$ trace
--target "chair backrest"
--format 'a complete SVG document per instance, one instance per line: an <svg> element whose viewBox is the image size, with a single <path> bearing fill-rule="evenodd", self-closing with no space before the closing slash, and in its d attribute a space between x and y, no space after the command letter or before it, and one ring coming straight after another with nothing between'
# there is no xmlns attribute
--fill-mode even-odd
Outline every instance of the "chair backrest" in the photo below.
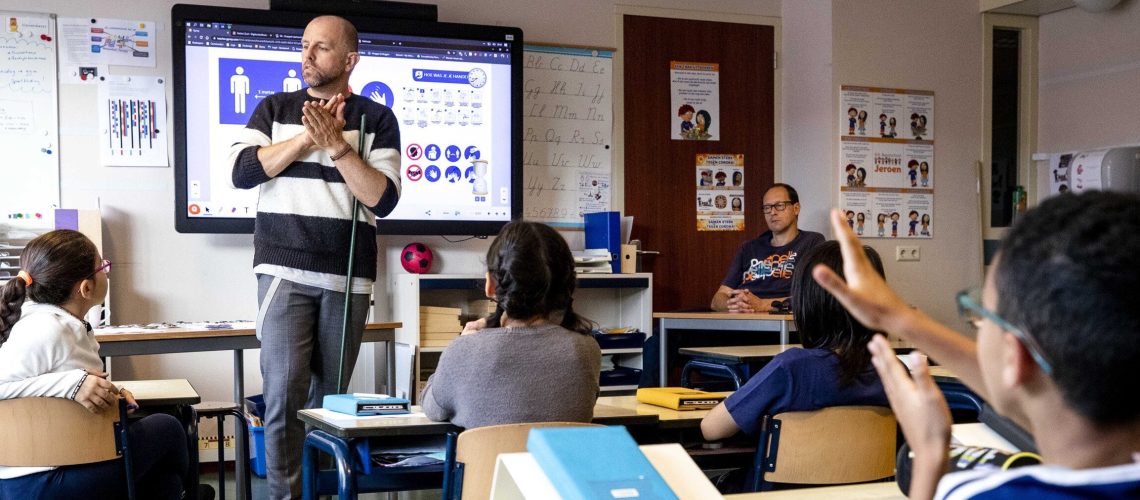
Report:
<svg viewBox="0 0 1140 500"><path fill-rule="evenodd" d="M527 439L530 429L548 427L601 426L597 424L572 422L541 422L498 425L471 429L459 434L456 446L456 461L463 464L462 481L462 499L467 500L482 500L489 498L497 456L502 453L525 452Z"/></svg>
<svg viewBox="0 0 1140 500"><path fill-rule="evenodd" d="M58 466L84 464L114 459L118 457L115 433L115 423L119 421L119 414L111 408L93 415L80 404L69 399L46 397L28 397L0 401L0 462L2 466Z"/></svg>
<svg viewBox="0 0 1140 500"><path fill-rule="evenodd" d="M838 484L864 482L886 478L894 475L896 444L896 419L889 408L873 406L847 406L829 408L808 412L785 412L766 419L758 447L755 478L767 482L807 484Z"/></svg>

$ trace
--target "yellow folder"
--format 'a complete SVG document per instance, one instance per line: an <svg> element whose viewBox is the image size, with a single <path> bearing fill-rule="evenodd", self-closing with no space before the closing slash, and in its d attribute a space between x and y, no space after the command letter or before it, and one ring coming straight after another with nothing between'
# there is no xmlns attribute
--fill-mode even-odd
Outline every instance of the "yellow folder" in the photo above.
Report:
<svg viewBox="0 0 1140 500"><path fill-rule="evenodd" d="M662 387L658 388L641 388L637 390L636 399L640 402L677 410L706 410L714 407L728 396L732 392L708 392L678 387Z"/></svg>

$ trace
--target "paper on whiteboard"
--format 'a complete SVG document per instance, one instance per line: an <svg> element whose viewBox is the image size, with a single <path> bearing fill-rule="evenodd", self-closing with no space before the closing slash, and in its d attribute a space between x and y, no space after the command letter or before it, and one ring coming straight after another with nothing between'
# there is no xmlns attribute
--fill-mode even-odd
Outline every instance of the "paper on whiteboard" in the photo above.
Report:
<svg viewBox="0 0 1140 500"><path fill-rule="evenodd" d="M156 67L154 37L156 23L149 21L91 18L59 18L60 50L59 56L60 67L69 74L71 70L82 66L91 67L98 65L116 65L150 67Z"/></svg>
<svg viewBox="0 0 1140 500"><path fill-rule="evenodd" d="M147 76L110 76L103 78L99 86L99 97L98 101L101 131L100 144L102 164L106 166L146 166L169 167L166 139L167 133L166 128L165 87L163 78Z"/></svg>

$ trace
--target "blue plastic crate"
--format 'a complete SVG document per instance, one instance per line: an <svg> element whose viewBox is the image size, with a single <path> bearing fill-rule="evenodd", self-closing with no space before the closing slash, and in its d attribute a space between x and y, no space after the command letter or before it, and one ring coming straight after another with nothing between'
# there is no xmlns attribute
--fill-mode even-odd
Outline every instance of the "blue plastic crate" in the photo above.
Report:
<svg viewBox="0 0 1140 500"><path fill-rule="evenodd" d="M250 460L250 468L253 474L261 478L265 478L267 470L264 431L264 427L258 426L250 428L252 441L252 456Z"/></svg>

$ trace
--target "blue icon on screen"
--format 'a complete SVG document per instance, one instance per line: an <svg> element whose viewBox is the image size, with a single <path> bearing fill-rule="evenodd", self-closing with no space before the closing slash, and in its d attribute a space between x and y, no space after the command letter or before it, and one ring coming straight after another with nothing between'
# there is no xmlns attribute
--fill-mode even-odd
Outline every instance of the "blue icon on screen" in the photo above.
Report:
<svg viewBox="0 0 1140 500"><path fill-rule="evenodd" d="M438 145L433 144L429 144L425 149L425 156L427 160L432 161L438 161L441 155L441 150Z"/></svg>
<svg viewBox="0 0 1140 500"><path fill-rule="evenodd" d="M472 145L467 147L464 151L464 158L469 160L476 159L480 159L481 153L478 147Z"/></svg>
<svg viewBox="0 0 1140 500"><path fill-rule="evenodd" d="M434 165L429 165L425 171L424 174L428 181L433 183L439 181L441 174L440 168Z"/></svg>
<svg viewBox="0 0 1140 500"><path fill-rule="evenodd" d="M394 104L394 94L388 86L382 82L376 81L372 81L364 86L359 94L369 99L382 105L390 107Z"/></svg>
<svg viewBox="0 0 1140 500"><path fill-rule="evenodd" d="M461 173L459 168L456 166L451 166L446 169L445 176L448 182L455 183L459 181Z"/></svg>
<svg viewBox="0 0 1140 500"><path fill-rule="evenodd" d="M469 166L464 172L464 178L468 180L469 183L474 183L475 177L475 170L474 166Z"/></svg>
<svg viewBox="0 0 1140 500"><path fill-rule="evenodd" d="M460 159L461 151L457 146L452 145L447 147L445 153L447 160L451 162L455 162Z"/></svg>

